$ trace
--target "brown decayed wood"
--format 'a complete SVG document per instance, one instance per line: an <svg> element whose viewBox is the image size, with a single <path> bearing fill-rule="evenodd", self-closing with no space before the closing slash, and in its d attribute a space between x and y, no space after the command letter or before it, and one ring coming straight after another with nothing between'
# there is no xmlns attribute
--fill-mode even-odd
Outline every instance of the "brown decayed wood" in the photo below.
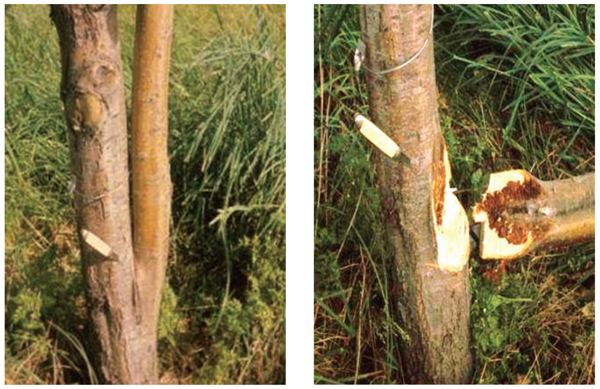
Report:
<svg viewBox="0 0 600 389"><path fill-rule="evenodd" d="M491 174L489 187L482 201L474 207L474 221L483 223L480 247L480 254L482 259L508 259L520 257L539 249L548 249L593 241L595 232L594 191L595 174L591 173L567 179L551 181L540 181L524 170L512 170Z"/></svg>
<svg viewBox="0 0 600 389"><path fill-rule="evenodd" d="M436 161L432 165L432 174L434 178L432 199L434 206L435 219L438 227L443 224L443 216L445 192L447 187L446 170L444 163L445 162L444 157L445 145L439 149L441 154L437 156Z"/></svg>
<svg viewBox="0 0 600 389"><path fill-rule="evenodd" d="M388 236L392 246L397 283L393 291L401 326L411 339L402 345L403 380L412 383L464 383L470 381L471 359L469 347L469 317L468 270L466 266L457 272L442 270L439 265L434 214L440 214L439 222L441 226L447 182L443 156L444 144L438 120L433 53L433 37L430 33L432 17L432 5L362 5L360 18L362 37L366 45L365 61L370 103L370 118L386 131L410 160L410 164L403 164L380 155L376 167L379 190L382 196ZM424 49L411 63L399 70L381 74L376 72L396 67L413 57L424 45ZM468 241L455 243L469 246Z"/></svg>
<svg viewBox="0 0 600 389"><path fill-rule="evenodd" d="M528 177L522 182L512 181L508 182L502 190L487 194L482 202L476 206L479 211L487 212L488 216L488 221L490 228L496 231L498 236L505 239L512 244L522 244L526 242L530 235L535 239L542 234L546 233L552 226L552 220L537 217L535 221L528 220L528 218L519 218L518 215L527 215L528 211L525 202L529 200L534 200L543 195L542 186L537 180Z"/></svg>

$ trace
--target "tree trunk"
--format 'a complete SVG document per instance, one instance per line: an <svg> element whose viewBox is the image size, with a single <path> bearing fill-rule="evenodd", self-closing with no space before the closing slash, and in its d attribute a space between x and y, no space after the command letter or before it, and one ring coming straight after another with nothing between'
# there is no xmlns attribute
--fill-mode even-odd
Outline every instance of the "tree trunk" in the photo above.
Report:
<svg viewBox="0 0 600 389"><path fill-rule="evenodd" d="M170 52L172 36L173 5L138 5L137 15L133 81L132 126L132 165L133 219L134 233L133 237L135 266L143 315L141 336L156 341L161 296L168 259L171 188L167 143L168 133L168 84ZM154 356L152 360L157 364L156 343L150 349Z"/></svg>
<svg viewBox="0 0 600 389"><path fill-rule="evenodd" d="M84 278L93 340L92 356L104 382L112 384L158 384L156 324L167 255L161 252L160 260L149 258L145 250L152 254L154 245L139 237L135 253L141 258L134 263L130 209L127 140L127 121L122 68L117 23L117 8L113 5L52 5L51 17L58 31L61 54L62 73L61 96L64 103L69 135L78 231L80 235ZM163 89L158 95L151 95L148 100L157 100L155 129L166 133L166 98L166 93ZM168 235L168 205L166 214L147 222L161 234L160 240L164 248ZM166 139L149 147L148 155L159 153L159 162L166 166L168 183L168 164L163 157L166 153ZM170 186L161 186L157 178L150 177L154 182L161 198L170 198ZM136 214L136 228L141 231L149 226ZM160 73L159 88L165 88L164 73ZM134 166L144 152L138 148ZM144 181L147 172L142 168L139 173ZM165 56L161 45L156 57ZM153 213L142 206L140 212ZM148 92L143 87L137 95ZM162 219L166 219L167 233Z"/></svg>
<svg viewBox="0 0 600 389"><path fill-rule="evenodd" d="M374 121L385 130L407 158L404 162L379 155L378 178L388 235L394 254L398 285L392 293L397 304L401 325L411 338L402 345L404 379L409 383L456 384L469 382L472 362L470 353L468 273L469 244L468 221L464 210L449 187L450 173L448 158L440 129L437 109L432 34L433 10L431 5L362 5L361 10L362 38L366 45L366 63L371 115Z"/></svg>
<svg viewBox="0 0 600 389"><path fill-rule="evenodd" d="M595 236L595 173L589 173L585 175L568 179L545 182L537 179L524 170L512 170L492 174L488 188L482 202L474 207L474 221L483 223L480 244L480 255L482 259L509 259L523 256L535 250L591 242Z"/></svg>

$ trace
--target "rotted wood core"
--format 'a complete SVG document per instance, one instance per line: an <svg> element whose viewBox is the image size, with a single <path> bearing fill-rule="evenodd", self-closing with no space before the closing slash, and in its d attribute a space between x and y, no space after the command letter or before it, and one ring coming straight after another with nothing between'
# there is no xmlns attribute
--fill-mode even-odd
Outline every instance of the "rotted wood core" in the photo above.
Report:
<svg viewBox="0 0 600 389"><path fill-rule="evenodd" d="M445 144L443 144L439 149L440 153L437 158L432 164L434 180L433 185L433 191L432 198L434 206L434 212L436 223L439 228L443 223L443 216L445 192L448 187L450 177L445 173L450 172L450 168Z"/></svg>
<svg viewBox="0 0 600 389"><path fill-rule="evenodd" d="M539 180L523 169L491 174L489 187L481 202L474 207L474 221L482 224L480 254L482 259L507 259L519 257L536 250L588 242L593 240L595 229L595 209L594 190L595 174L591 173L575 178L545 182Z"/></svg>
<svg viewBox="0 0 600 389"><path fill-rule="evenodd" d="M387 234L396 282L389 294L397 310L399 324L410 340L399 341L403 376L402 381L408 383L453 384L469 382L472 362L469 343L468 249L469 245L468 224L465 212L449 186L450 175L437 109L433 40L431 35L432 5L362 5L360 9L361 37L365 44L365 72L369 93L370 117L399 147L405 162L378 154L376 170Z"/></svg>
<svg viewBox="0 0 600 389"><path fill-rule="evenodd" d="M502 190L490 193L484 199L477 207L478 212L486 212L488 215L488 221L490 229L495 230L498 236L506 239L509 244L522 244L528 241L530 232L534 239L548 231L552 226L552 222L547 218L538 218L531 223L528 217L536 211L527 207L526 201L539 199L543 194L541 185L535 178L526 175L523 182L513 181L509 181Z"/></svg>

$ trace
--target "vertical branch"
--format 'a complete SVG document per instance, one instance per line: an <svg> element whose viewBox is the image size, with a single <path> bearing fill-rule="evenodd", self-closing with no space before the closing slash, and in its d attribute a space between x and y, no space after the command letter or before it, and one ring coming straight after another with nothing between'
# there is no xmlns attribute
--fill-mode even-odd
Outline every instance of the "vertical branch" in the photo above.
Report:
<svg viewBox="0 0 600 389"><path fill-rule="evenodd" d="M173 5L139 5L137 12L133 81L132 145L132 166L133 174L132 185L133 199L134 253L137 282L143 319L144 336L150 336L156 340L160 299L168 258L170 208L172 191L170 179L167 142L168 134L168 83L170 52L172 36Z"/></svg>
<svg viewBox="0 0 600 389"><path fill-rule="evenodd" d="M377 172L389 239L393 247L398 285L393 291L401 322L411 339L403 345L403 365L407 381L417 383L463 383L469 381L471 362L469 347L469 304L467 263L469 250L468 223L464 210L449 188L450 176L449 162L440 128L437 108L432 29L433 15L432 5L366 5L361 7L361 22L362 38L366 45L366 63L371 115L376 123L390 133L392 139L410 160L408 164L381 156Z"/></svg>

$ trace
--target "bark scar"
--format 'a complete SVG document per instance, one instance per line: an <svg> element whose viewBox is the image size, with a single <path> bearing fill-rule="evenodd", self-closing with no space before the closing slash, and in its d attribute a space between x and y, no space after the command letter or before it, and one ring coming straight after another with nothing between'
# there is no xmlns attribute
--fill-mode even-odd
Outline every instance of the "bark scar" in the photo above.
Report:
<svg viewBox="0 0 600 389"><path fill-rule="evenodd" d="M77 90L73 90L68 96L66 100L66 111L67 117L70 121L71 127L75 134L81 133L89 136L93 136L103 123L106 116L106 104L102 97L94 93L81 91Z"/></svg>

